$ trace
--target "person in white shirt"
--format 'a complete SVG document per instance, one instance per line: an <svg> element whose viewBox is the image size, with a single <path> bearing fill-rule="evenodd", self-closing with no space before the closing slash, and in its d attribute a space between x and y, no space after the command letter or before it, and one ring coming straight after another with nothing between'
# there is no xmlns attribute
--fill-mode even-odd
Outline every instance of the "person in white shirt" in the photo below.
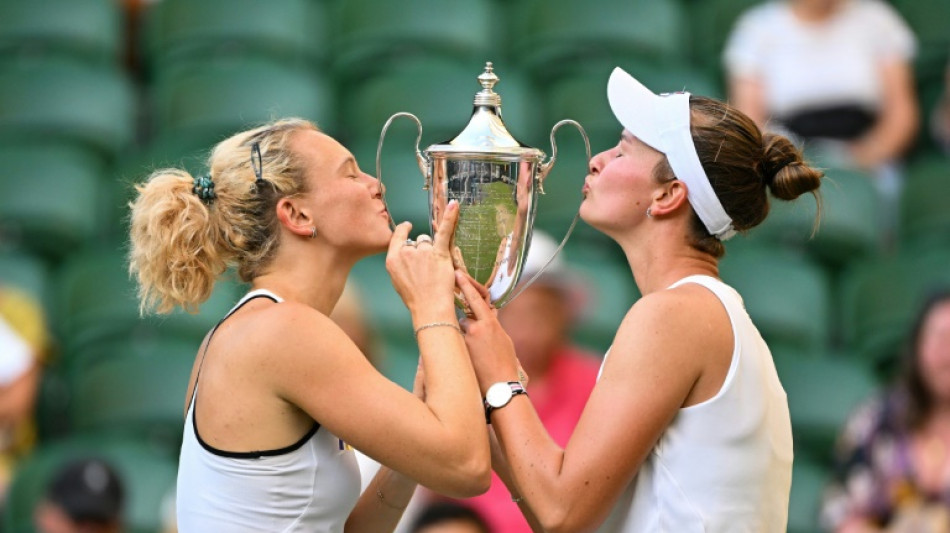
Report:
<svg viewBox="0 0 950 533"><path fill-rule="evenodd" d="M755 6L740 17L724 51L731 103L754 119L760 127L778 127L814 144L829 141L841 143L841 162L870 170L899 159L916 136L919 120L913 78L912 61L916 51L916 39L906 23L892 6L881 0L777 0Z"/></svg>
<svg viewBox="0 0 950 533"><path fill-rule="evenodd" d="M140 187L132 205L130 269L138 279L143 310L193 309L208 297L216 278L231 267L253 288L208 335L198 351L185 402L185 430L179 465L176 506L179 532L324 531L386 531L394 528L417 483L463 498L484 492L490 484L490 459L476 379L456 320L453 295L456 285L449 243L458 215L458 204L450 204L435 235L410 240L408 222L392 228L379 181L361 171L348 149L304 119L285 119L237 134L219 143L210 155L208 175L192 176L183 170L158 170ZM386 269L412 317L421 355L414 396L379 373L345 333L328 317L340 296L351 268L361 258L388 250ZM354 447L383 465L362 497Z"/></svg>
<svg viewBox="0 0 950 533"><path fill-rule="evenodd" d="M723 53L728 79L730 102L766 130L787 135L827 166L860 169L869 173L880 200L879 227L885 241L893 240L897 228L899 201L904 182L902 161L921 128L912 64L918 46L914 34L892 5L883 0L773 0L751 8L739 18Z"/></svg>
<svg viewBox="0 0 950 533"><path fill-rule="evenodd" d="M608 81L607 98L623 129L619 144L591 159L579 216L622 246L642 297L632 306L619 327L586 407L565 448L558 446L545 431L528 396L519 392L517 359L509 337L504 333L480 287L463 278L462 289L475 316L462 325L497 443L492 463L535 530L654 532L785 532L793 454L788 404L767 346L746 313L738 293L718 279L718 260L723 254L725 240L764 221L769 210L769 194L785 201L818 189L823 175L803 162L801 153L783 136L762 133L750 118L723 102L684 93L656 95L619 67Z"/></svg>

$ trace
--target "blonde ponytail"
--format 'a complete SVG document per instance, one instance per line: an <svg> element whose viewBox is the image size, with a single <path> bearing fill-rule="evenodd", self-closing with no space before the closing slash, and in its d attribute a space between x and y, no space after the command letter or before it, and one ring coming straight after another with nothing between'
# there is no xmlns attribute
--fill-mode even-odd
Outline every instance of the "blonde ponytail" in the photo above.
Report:
<svg viewBox="0 0 950 533"><path fill-rule="evenodd" d="M294 132L302 130L319 130L311 122L300 119L284 119L233 136L219 143L213 150L209 161L210 175L197 181L186 170L164 169L153 172L144 184L137 186L138 196L130 205L131 215L129 270L139 281L140 312L168 313L178 306L192 313L210 296L215 280L230 266L235 265L241 279L247 283L260 275L272 259L279 244L279 227L275 207L278 199L307 191L306 172L300 159L290 148L290 139ZM256 176L251 164L251 151L254 144L259 146L262 156L262 184L256 184Z"/></svg>
<svg viewBox="0 0 950 533"><path fill-rule="evenodd" d="M145 184L137 186L138 196L131 205L131 230L130 273L139 277L140 312L145 313L153 309L159 313L167 313L177 306L191 312L196 311L198 305L209 297L216 278L226 269L230 258L228 249L220 244L221 235L212 215L213 204L207 205L192 192L194 180L187 172L175 169L163 169L153 173Z"/></svg>

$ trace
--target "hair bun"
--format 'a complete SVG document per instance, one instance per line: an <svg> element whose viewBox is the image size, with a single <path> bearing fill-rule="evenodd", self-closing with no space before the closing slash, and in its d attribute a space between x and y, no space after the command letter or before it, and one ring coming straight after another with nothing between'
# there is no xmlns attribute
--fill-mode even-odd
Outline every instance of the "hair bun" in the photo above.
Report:
<svg viewBox="0 0 950 533"><path fill-rule="evenodd" d="M803 159L800 150L788 139L781 135L766 133L763 137L763 159L761 165L762 179L764 184L769 188L772 195L783 200L792 200L805 193L817 190L821 184L822 172L807 165Z"/></svg>

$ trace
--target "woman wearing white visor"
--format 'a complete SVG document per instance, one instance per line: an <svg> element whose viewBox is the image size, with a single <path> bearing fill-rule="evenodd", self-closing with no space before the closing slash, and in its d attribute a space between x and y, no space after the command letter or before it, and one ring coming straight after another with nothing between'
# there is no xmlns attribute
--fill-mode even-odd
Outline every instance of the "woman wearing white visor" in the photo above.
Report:
<svg viewBox="0 0 950 533"><path fill-rule="evenodd" d="M723 241L762 222L769 211L769 194L787 201L820 187L822 173L804 164L801 153L784 137L762 133L749 118L722 102L683 93L655 95L622 69L615 69L607 86L612 111L624 128L619 144L592 159L581 210L582 219L615 240L624 251L643 297L626 314L605 359L598 382L567 446L563 450L548 437L527 396L517 392L518 365L511 344L475 286L459 279L476 317L465 324L467 341L497 440L493 463L535 529L550 531L701 532L785 532L791 479L792 437L786 398L765 343L745 312L740 295L718 279L718 260L724 253Z"/></svg>

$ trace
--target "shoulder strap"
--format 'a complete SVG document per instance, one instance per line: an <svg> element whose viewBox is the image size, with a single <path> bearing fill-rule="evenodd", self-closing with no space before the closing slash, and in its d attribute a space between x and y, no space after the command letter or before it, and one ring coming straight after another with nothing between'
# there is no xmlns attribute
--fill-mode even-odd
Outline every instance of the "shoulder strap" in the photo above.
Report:
<svg viewBox="0 0 950 533"><path fill-rule="evenodd" d="M283 302L280 298L268 291L255 291L246 295L212 328L206 337L199 364L196 376L189 407L193 404L197 392L201 369L213 335L220 325L248 302L254 299L261 298L267 298L277 303Z"/></svg>

